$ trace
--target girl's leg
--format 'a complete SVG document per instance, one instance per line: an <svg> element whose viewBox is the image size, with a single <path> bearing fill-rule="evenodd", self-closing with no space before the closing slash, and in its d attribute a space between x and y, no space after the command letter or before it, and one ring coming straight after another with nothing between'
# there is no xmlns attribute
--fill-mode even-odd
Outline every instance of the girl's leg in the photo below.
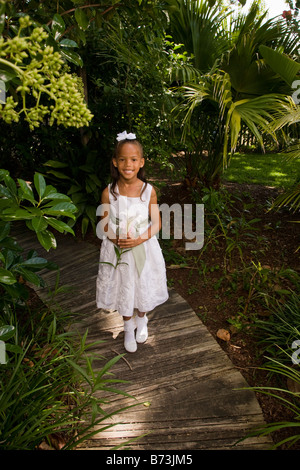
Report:
<svg viewBox="0 0 300 470"><path fill-rule="evenodd" d="M124 324L124 345L125 349L129 352L135 352L137 349L137 345L135 337L135 329L136 327L135 322L133 317L127 317L123 316Z"/></svg>
<svg viewBox="0 0 300 470"><path fill-rule="evenodd" d="M146 315L146 312L140 312L138 311L136 319L137 328L136 337L136 341L139 343L143 343L147 340L148 336L148 331L147 327L148 319Z"/></svg>

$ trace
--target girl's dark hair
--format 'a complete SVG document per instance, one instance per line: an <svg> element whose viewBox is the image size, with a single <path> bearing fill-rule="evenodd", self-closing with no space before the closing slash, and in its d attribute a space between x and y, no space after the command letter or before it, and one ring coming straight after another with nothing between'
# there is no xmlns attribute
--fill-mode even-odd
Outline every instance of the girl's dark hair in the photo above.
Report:
<svg viewBox="0 0 300 470"><path fill-rule="evenodd" d="M127 143L131 143L135 145L139 148L141 153L141 157L144 158L144 155L143 148L140 142L136 139L126 139L121 141L116 145L113 156L113 158L117 158L121 149L123 145ZM110 191L116 200L117 199L115 190L119 177L119 172L117 168L113 165L113 162L111 158L110 169L112 182L111 184ZM140 167L137 177L145 183L140 196L141 197L146 188L147 184L147 183L145 171L144 165L141 169Z"/></svg>

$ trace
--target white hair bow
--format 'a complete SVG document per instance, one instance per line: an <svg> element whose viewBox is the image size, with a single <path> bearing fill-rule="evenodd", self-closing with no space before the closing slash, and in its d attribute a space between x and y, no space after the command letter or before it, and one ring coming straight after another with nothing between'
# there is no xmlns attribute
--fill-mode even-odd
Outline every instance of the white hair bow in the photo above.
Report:
<svg viewBox="0 0 300 470"><path fill-rule="evenodd" d="M121 141L126 139L131 140L132 140L136 139L136 135L132 133L128 133L125 131L123 132L118 134L117 137L117 141Z"/></svg>

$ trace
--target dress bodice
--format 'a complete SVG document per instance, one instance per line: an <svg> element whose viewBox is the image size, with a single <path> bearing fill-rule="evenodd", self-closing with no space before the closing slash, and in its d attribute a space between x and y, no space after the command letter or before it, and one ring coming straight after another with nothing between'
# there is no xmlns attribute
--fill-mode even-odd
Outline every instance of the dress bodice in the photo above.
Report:
<svg viewBox="0 0 300 470"><path fill-rule="evenodd" d="M109 185L110 217L109 223L113 231L119 236L126 236L127 232L132 238L141 235L149 226L149 204L151 195L152 185L144 183L142 190L145 189L139 197L131 197L120 195L118 187L116 185L115 192L116 197L110 192L111 185Z"/></svg>

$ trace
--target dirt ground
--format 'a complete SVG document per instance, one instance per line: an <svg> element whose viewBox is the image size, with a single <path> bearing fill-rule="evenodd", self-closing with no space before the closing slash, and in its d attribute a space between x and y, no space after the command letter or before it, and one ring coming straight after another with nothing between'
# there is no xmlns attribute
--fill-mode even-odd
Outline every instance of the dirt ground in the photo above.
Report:
<svg viewBox="0 0 300 470"><path fill-rule="evenodd" d="M226 285L215 288L224 272L224 261L225 245L221 242L217 245L213 245L201 255L201 260L208 269L204 276L199 275L198 269L180 268L173 269L169 266L176 263L167 261L168 281L189 304L245 378L250 386L278 385L275 379L268 379L265 372L257 368L264 364L263 356L264 352L251 332L251 324L238 328L233 324L228 322L228 319L236 319L239 308L239 299L248 295L238 284L233 295L226 296ZM255 224L256 229L255 234L263 237L263 248L260 252L258 258L262 266L266 266L271 269L277 269L283 266L299 270L299 256L294 252L300 243L298 224L289 222L293 220L297 220L297 216L293 216L286 210L275 212L267 212L268 202L273 201L278 193L278 189L247 184L237 184L228 182L221 186L232 194L238 194L240 199L250 207L245 215L248 221L256 217L261 220ZM293 418L279 400L257 392L257 397L267 423L289 420ZM159 203L173 204L179 202L186 204L192 202L190 190L183 184L170 182L161 188L159 198ZM253 258L253 251L257 250L259 244L257 237L242 248L243 258L247 267ZM229 275L242 268L240 256L237 252L233 254L231 265L227 264L227 270ZM260 305L254 304L250 301L247 311L251 317L251 311L263 319L268 313ZM181 240L174 240L171 249L183 256L184 253L183 244ZM218 329L226 329L230 334L230 341L225 341L217 337ZM278 442L288 435L288 430L272 434L274 442ZM236 216L241 209L237 199ZM300 449L299 443L294 449Z"/></svg>

